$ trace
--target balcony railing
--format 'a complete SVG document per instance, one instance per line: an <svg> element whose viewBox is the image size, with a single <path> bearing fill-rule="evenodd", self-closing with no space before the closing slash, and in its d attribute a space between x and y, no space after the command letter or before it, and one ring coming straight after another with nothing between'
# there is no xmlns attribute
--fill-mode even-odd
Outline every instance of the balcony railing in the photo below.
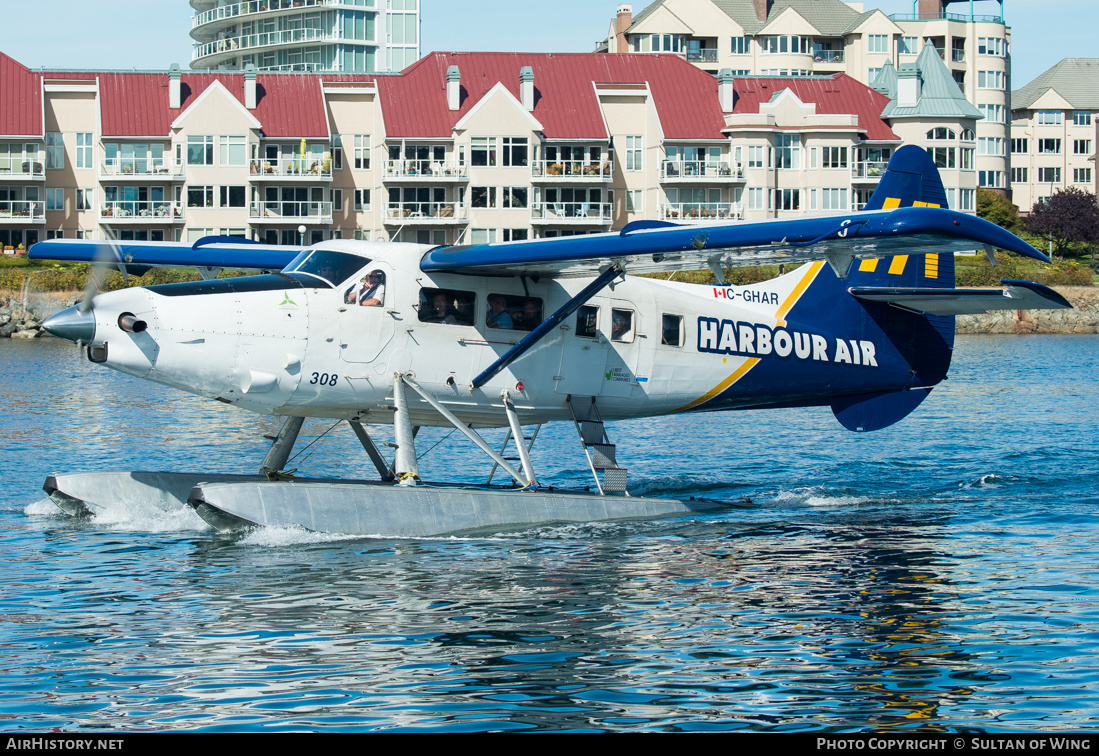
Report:
<svg viewBox="0 0 1099 756"><path fill-rule="evenodd" d="M537 202L531 204L531 220L536 221L554 223L578 223L609 224L612 220L612 207L610 203L594 202Z"/></svg>
<svg viewBox="0 0 1099 756"><path fill-rule="evenodd" d="M160 201L111 201L99 203L99 221L110 222L148 222L163 223L182 222L184 218L184 207L179 203Z"/></svg>
<svg viewBox="0 0 1099 756"><path fill-rule="evenodd" d="M176 165L173 159L165 157L166 158L117 158L105 159L100 165L100 176L105 177L132 178L144 178L171 175L182 176L184 172L182 165Z"/></svg>
<svg viewBox="0 0 1099 756"><path fill-rule="evenodd" d="M387 204L384 222L391 225L402 225L406 223L434 224L447 223L461 223L467 220L467 211L464 204L457 202L395 202Z"/></svg>
<svg viewBox="0 0 1099 756"><path fill-rule="evenodd" d="M31 179L44 179L44 168L43 163L36 160L13 157L0 159L0 179L10 178Z"/></svg>
<svg viewBox="0 0 1099 756"><path fill-rule="evenodd" d="M6 223L11 222L32 222L45 220L45 204L40 201L6 201L0 201L0 222Z"/></svg>
<svg viewBox="0 0 1099 756"><path fill-rule="evenodd" d="M307 153L305 157L284 157L268 159L258 159L249 161L250 173L253 177L273 178L288 178L331 179L331 158L318 157L314 154Z"/></svg>
<svg viewBox="0 0 1099 756"><path fill-rule="evenodd" d="M687 50L685 59L689 62L717 62L717 50L713 48L702 48L695 50Z"/></svg>
<svg viewBox="0 0 1099 756"><path fill-rule="evenodd" d="M950 13L925 13L921 14L890 14L889 18L894 21L911 21L944 20L964 22L995 23L1002 24L1004 23L1002 16L977 14L969 15Z"/></svg>
<svg viewBox="0 0 1099 756"><path fill-rule="evenodd" d="M952 61L957 62L965 62L966 58L964 49L952 49Z"/></svg>
<svg viewBox="0 0 1099 756"><path fill-rule="evenodd" d="M304 10L311 7L340 5L344 4L344 0L249 0L244 2L213 8L194 15L192 21L192 29L216 21L270 11L299 9Z"/></svg>
<svg viewBox="0 0 1099 756"><path fill-rule="evenodd" d="M674 220L684 222L698 222L728 220L736 220L741 217L742 207L740 203L664 203L660 205L661 218L667 220Z"/></svg>
<svg viewBox="0 0 1099 756"><path fill-rule="evenodd" d="M734 162L728 161L707 161L663 161L661 168L662 179L667 180L722 179L733 182L742 176L742 168Z"/></svg>
<svg viewBox="0 0 1099 756"><path fill-rule="evenodd" d="M310 202L270 201L268 202L251 202L249 206L249 218L256 220L261 219L268 222L296 222L303 219L308 219L314 222L330 222L332 217L332 202Z"/></svg>
<svg viewBox="0 0 1099 756"><path fill-rule="evenodd" d="M594 163L584 160L543 160L534 160L531 165L532 176L547 178L594 179L604 181L611 180L613 171L611 162Z"/></svg>
<svg viewBox="0 0 1099 756"><path fill-rule="evenodd" d="M814 62L823 63L844 63L844 50L819 49L814 49L813 55L814 57Z"/></svg>
<svg viewBox="0 0 1099 756"><path fill-rule="evenodd" d="M464 165L460 165L453 161L411 160L387 160L385 164L385 174L387 178L417 178L430 177L434 179L456 179L468 177L468 168Z"/></svg>
<svg viewBox="0 0 1099 756"><path fill-rule="evenodd" d="M308 28L256 33L234 37L227 37L203 44L195 44L193 51L192 60L197 60L201 58L220 53L289 44L296 44L323 41L340 37L326 29Z"/></svg>
<svg viewBox="0 0 1099 756"><path fill-rule="evenodd" d="M852 165L852 170L851 174L853 179L878 180L884 172L888 163L875 161L867 161L863 162L857 162Z"/></svg>

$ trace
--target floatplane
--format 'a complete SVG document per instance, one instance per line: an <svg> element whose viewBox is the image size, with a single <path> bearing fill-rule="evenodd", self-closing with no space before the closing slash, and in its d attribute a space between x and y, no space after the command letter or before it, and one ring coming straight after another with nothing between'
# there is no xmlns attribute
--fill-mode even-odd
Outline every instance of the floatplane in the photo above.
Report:
<svg viewBox="0 0 1099 756"><path fill-rule="evenodd" d="M137 275L155 266L195 267L204 280L96 293L43 323L48 332L77 343L93 363L261 414L286 417L256 475L137 471L57 473L44 484L53 501L71 515L87 514L118 500L140 500L166 507L189 505L219 531L257 525L388 536L423 536L559 522L651 517L726 507L722 502L632 497L606 422L670 413L827 406L843 426L857 433L881 429L909 415L948 374L956 314L1071 306L1053 290L1029 281L1003 281L1003 289L955 289L954 252L1001 249L1045 261L1045 255L1009 232L980 218L949 210L937 169L924 150L911 146L898 149L864 210L836 215L696 226L641 220L612 233L460 246L332 240L301 248L257 244L233 237L207 237L193 244L60 240L39 242L30 253L36 259L88 262ZM302 480L284 471L305 417L346 420L377 472L377 480ZM435 483L420 478L416 448L417 429L450 425L479 447L511 485ZM529 453L543 423L571 421L596 485L585 490L561 490L540 482ZM792 270L762 283L735 287L724 282L725 268L782 263ZM709 268L717 282L703 286L630 275ZM369 427L392 424L394 443L376 444ZM507 429L503 448L493 447L477 430ZM258 270L256 275L217 279L225 268Z"/></svg>

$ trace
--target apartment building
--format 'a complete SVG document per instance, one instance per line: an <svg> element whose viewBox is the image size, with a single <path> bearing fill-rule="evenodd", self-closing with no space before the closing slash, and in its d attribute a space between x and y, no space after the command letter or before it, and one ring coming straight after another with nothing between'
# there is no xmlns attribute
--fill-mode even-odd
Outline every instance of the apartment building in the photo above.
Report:
<svg viewBox="0 0 1099 756"><path fill-rule="evenodd" d="M15 246L60 237L193 241L209 234L228 234L281 245L348 237L438 244L513 240L613 230L640 218L699 224L858 209L872 193L893 150L905 140L925 145L941 164L948 195L967 211L976 178L971 166L975 112L943 106L942 83L950 78L941 59L930 50L913 66L885 76L877 91L843 73L812 77L738 77L724 70L716 78L674 55L431 53L398 75L228 72L33 71L0 54L0 89L11 106L0 109L0 244Z"/></svg>
<svg viewBox="0 0 1099 756"><path fill-rule="evenodd" d="M877 9L863 10L863 3L838 0L656 0L634 15L630 4L619 5L600 50L609 53L655 53L675 55L713 74L726 67L741 76L799 76L842 73L870 85L888 63L895 70L914 64L926 46L933 49L966 99L980 110L983 117L976 126L978 178L983 186L1005 192L1010 188L1007 152L1010 72L1010 30L1003 21L1002 0L918 0L915 13L887 15ZM974 14L974 4L993 13ZM962 8L966 13L950 12Z"/></svg>
<svg viewBox="0 0 1099 756"><path fill-rule="evenodd" d="M260 71L389 72L401 70L419 59L419 0L189 0L194 11L191 32L194 41L191 69L244 70L249 64Z"/></svg>
<svg viewBox="0 0 1099 756"><path fill-rule="evenodd" d="M1012 199L1023 212L1030 211L1034 204L1062 189L1074 187L1097 193L1095 155L1099 124L1099 59L1068 58L1063 60L1011 95L1011 171Z"/></svg>

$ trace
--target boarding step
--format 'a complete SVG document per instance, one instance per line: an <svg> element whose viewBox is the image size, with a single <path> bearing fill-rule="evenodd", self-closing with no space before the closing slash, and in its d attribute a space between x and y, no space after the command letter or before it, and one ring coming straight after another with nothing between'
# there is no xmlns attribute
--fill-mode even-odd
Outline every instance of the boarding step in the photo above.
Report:
<svg viewBox="0 0 1099 756"><path fill-rule="evenodd" d="M627 480L627 469L619 466L616 457L616 447L610 440L598 410L595 397L577 397L569 396L567 400L578 434L593 474L602 492L626 492ZM599 470L603 473L600 481Z"/></svg>

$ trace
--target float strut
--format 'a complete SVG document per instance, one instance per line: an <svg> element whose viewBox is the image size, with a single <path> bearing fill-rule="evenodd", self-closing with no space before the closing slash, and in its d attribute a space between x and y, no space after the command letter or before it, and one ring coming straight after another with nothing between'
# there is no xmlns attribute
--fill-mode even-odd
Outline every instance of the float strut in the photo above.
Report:
<svg viewBox="0 0 1099 756"><path fill-rule="evenodd" d="M414 442L415 434L411 424L405 393L405 386L401 373L394 373L394 397L396 408L394 415L394 425L395 441L397 446L395 458L394 469L399 485L414 485L420 481Z"/></svg>
<svg viewBox="0 0 1099 756"><path fill-rule="evenodd" d="M305 417L299 416L291 416L285 420L277 436L262 463L259 473L266 475L276 473L284 468L299 434Z"/></svg>
<svg viewBox="0 0 1099 756"><path fill-rule="evenodd" d="M355 419L350 419L349 423L374 465L378 471L380 476L383 481L393 481L394 475L390 467L385 461L378 449L359 420Z"/></svg>
<svg viewBox="0 0 1099 756"><path fill-rule="evenodd" d="M526 487L534 483L533 479L527 480L499 454L486 443L482 437L466 425L432 395L421 387L412 379L406 375L397 377L398 384L402 381L415 391L458 430L466 436L510 475L522 486Z"/></svg>
<svg viewBox="0 0 1099 756"><path fill-rule="evenodd" d="M528 480L528 485L538 485L524 437L517 415L510 399L509 391L505 389L502 393L504 407L520 458L524 474Z"/></svg>

